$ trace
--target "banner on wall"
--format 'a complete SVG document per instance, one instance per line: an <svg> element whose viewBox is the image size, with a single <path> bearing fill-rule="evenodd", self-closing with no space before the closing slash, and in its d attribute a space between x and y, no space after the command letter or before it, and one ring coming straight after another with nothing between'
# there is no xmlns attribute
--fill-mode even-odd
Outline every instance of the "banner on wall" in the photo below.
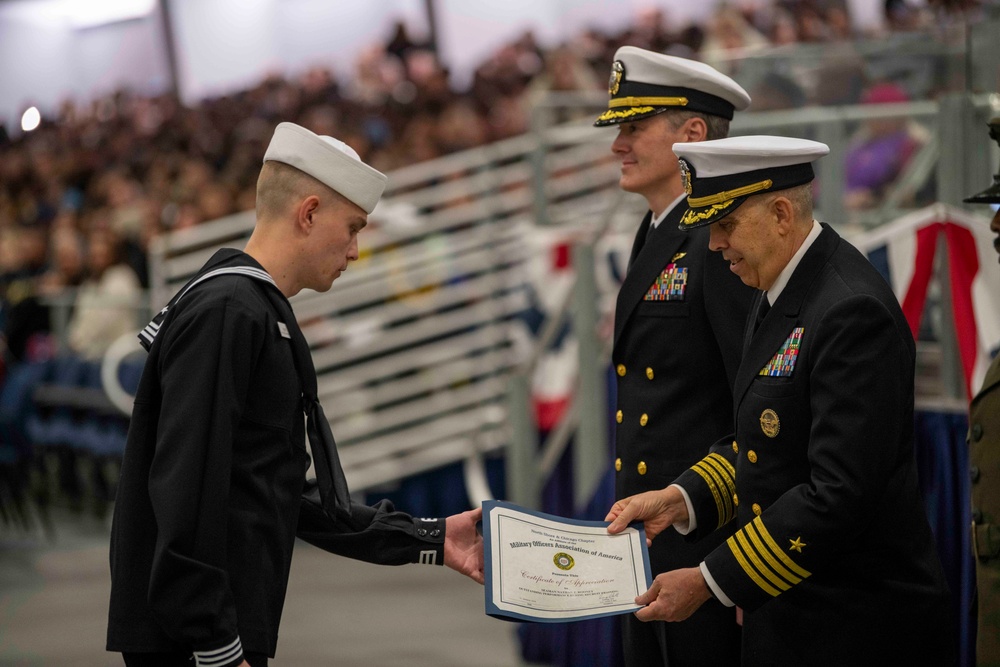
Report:
<svg viewBox="0 0 1000 667"><path fill-rule="evenodd" d="M896 220L862 236L852 239L852 243L866 254L882 271L900 302L916 339L931 283L937 254L943 248L947 258L949 294L955 334L967 395L970 400L982 383L992 357L1000 346L1000 267L988 218L946 204L935 204Z"/></svg>

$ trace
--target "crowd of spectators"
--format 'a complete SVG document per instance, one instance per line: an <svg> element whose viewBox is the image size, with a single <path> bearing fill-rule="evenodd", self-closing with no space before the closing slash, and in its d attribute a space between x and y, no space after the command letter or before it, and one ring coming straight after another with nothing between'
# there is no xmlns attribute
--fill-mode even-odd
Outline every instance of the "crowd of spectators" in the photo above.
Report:
<svg viewBox="0 0 1000 667"><path fill-rule="evenodd" d="M623 43L704 60L732 73L746 56L805 43L842 43L855 37L846 0L777 0L722 6L705 25L672 26L663 11L647 10L625 31L611 35L592 28L553 48L543 48L530 30L504 46L476 68L468 89L458 90L431 45L411 38L401 23L386 42L374 44L360 54L348 78L320 65L296 77L272 76L249 89L184 107L172 94L145 97L123 91L88 102L68 101L36 130L16 136L0 133L0 326L6 364L53 354L51 305L68 292L85 295L70 317L66 345L80 355L97 356L121 328L94 325L118 316L149 282L144 258L150 240L157 235L253 208L259 160L276 123L287 119L347 141L367 161L383 172L526 132L532 104L548 91L603 91L614 50ZM860 100L867 82L858 74L858 85L845 87L826 71L824 87L778 75L762 78L752 89L755 110L831 102L833 88L847 103ZM975 2L934 2L921 6L899 0L885 0L888 30L905 31L936 27L944 10L971 11ZM84 301L97 303L109 293L116 309L88 319Z"/></svg>

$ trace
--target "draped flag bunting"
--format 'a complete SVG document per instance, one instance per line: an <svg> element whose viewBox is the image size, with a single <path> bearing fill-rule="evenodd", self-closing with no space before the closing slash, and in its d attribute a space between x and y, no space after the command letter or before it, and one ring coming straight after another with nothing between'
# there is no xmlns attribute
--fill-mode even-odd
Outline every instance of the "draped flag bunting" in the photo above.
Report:
<svg viewBox="0 0 1000 667"><path fill-rule="evenodd" d="M987 219L957 208L936 203L851 241L880 269L894 290L915 338L919 332L938 253L943 247L948 269L946 275L958 355L969 400L980 387L992 356L1000 343L1000 266ZM953 406L921 409L915 415L915 448L921 487L944 570L954 596L955 633L960 667L974 665L974 572L967 526L971 520L968 449L966 445L967 415Z"/></svg>
<svg viewBox="0 0 1000 667"><path fill-rule="evenodd" d="M851 241L885 271L916 339L918 333L932 277L940 239L945 241L953 325L968 400L981 385L992 356L1000 345L1000 267L987 220L961 209L937 203Z"/></svg>

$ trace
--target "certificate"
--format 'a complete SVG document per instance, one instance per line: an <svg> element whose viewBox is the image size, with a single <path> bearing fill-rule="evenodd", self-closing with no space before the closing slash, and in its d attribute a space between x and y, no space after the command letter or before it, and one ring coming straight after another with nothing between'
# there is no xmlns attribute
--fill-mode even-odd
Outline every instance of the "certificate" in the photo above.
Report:
<svg viewBox="0 0 1000 667"><path fill-rule="evenodd" d="M642 608L633 601L652 585L645 533L641 527L630 527L618 535L609 535L606 530L608 522L572 520L529 510L507 502L485 501L483 505L486 613L492 616L535 622L565 622L627 613Z"/></svg>

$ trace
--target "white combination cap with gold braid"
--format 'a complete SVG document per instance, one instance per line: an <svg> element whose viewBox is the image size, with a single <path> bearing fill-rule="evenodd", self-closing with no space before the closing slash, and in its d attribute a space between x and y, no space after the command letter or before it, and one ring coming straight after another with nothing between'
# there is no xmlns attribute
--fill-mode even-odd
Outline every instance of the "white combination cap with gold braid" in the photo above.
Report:
<svg viewBox="0 0 1000 667"><path fill-rule="evenodd" d="M595 126L606 126L646 118L671 108L706 113L732 120L735 111L742 111L750 105L750 96L737 82L706 64L688 59L662 54L632 46L622 46L615 54L609 84L609 108L594 122Z"/></svg>
<svg viewBox="0 0 1000 667"><path fill-rule="evenodd" d="M276 127L271 141L265 153L264 162L272 160L290 165L309 175L349 200L370 214L374 209L384 191L387 181L386 175L364 163L353 149L343 142L332 137L318 135L305 128L290 122L282 122Z"/></svg>
<svg viewBox="0 0 1000 667"><path fill-rule="evenodd" d="M731 213L751 195L783 190L811 182L815 176L811 163L829 153L829 147L823 143L801 139L772 136L742 136L709 141L673 144L672 149L678 158L687 199L688 209L682 217L679 227L683 230L708 225Z"/></svg>

